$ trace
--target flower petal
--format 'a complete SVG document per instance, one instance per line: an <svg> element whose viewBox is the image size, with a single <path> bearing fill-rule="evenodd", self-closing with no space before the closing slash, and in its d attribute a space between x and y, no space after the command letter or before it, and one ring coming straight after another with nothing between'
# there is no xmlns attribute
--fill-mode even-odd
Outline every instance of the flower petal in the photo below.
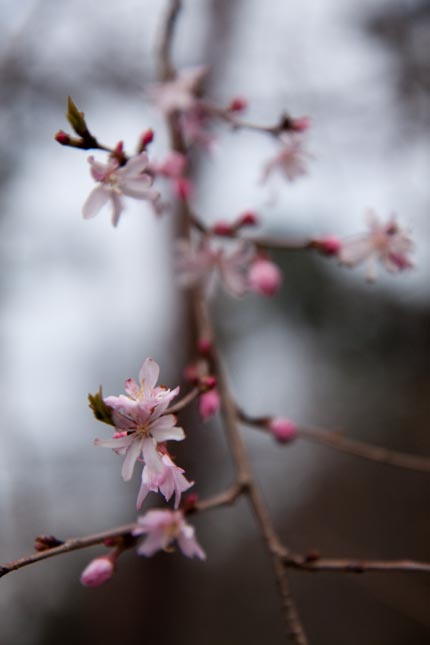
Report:
<svg viewBox="0 0 430 645"><path fill-rule="evenodd" d="M146 390L147 392L153 389L158 381L160 369L158 364L150 357L145 360L139 373L139 381L141 385L142 389Z"/></svg>
<svg viewBox="0 0 430 645"><path fill-rule="evenodd" d="M110 197L110 190L105 188L104 186L98 186L92 190L84 204L82 208L82 213L84 218L87 219L91 218L97 215L101 208L106 204Z"/></svg>
<svg viewBox="0 0 430 645"><path fill-rule="evenodd" d="M126 452L122 467L122 476L125 482L126 481L130 480L133 474L135 464L141 453L142 449L143 440L136 437L129 446Z"/></svg>

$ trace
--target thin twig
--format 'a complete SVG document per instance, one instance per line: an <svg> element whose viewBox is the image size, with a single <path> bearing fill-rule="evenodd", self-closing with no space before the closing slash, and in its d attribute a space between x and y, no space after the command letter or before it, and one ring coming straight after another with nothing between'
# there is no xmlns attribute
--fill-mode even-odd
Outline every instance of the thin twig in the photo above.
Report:
<svg viewBox="0 0 430 645"><path fill-rule="evenodd" d="M166 409L165 414L175 414L181 411L195 399L201 391L199 387L195 387L186 394L183 398L173 405Z"/></svg>
<svg viewBox="0 0 430 645"><path fill-rule="evenodd" d="M298 426L297 429L299 437L328 446L345 453L380 463L420 472L430 472L430 458L409 454L380 447L360 441L347 438L339 433L334 431L323 429L304 426ZM268 425L270 418L266 416L254 417L246 413L242 410L238 410L239 417L245 424L256 428L265 432L269 432Z"/></svg>
<svg viewBox="0 0 430 645"><path fill-rule="evenodd" d="M68 538L58 546L41 551L36 552L32 554L4 564L0 566L0 577L31 564L53 557L99 544L103 544L105 541L132 535L132 531L139 525L135 523L125 525L113 528L103 532L75 538ZM203 512L224 506L233 504L240 495L243 494L243 487L238 483L233 485L228 489L218 494L203 500L199 500L189 509L185 508L185 513Z"/></svg>
<svg viewBox="0 0 430 645"><path fill-rule="evenodd" d="M354 573L381 572L430 573L430 562L424 562L409 560L368 560L320 558L310 560L299 556L286 556L284 559L284 565L288 568L298 569L302 571L315 572L335 572Z"/></svg>

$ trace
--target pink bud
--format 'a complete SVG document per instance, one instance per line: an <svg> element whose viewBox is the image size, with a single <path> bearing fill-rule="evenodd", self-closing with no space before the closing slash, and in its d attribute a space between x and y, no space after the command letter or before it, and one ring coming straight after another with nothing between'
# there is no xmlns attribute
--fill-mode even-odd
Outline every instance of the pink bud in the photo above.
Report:
<svg viewBox="0 0 430 645"><path fill-rule="evenodd" d="M311 121L310 117L306 116L302 116L304 117L296 118L292 118L291 121L290 129L291 129L297 132L302 132L308 129L311 125Z"/></svg>
<svg viewBox="0 0 430 645"><path fill-rule="evenodd" d="M215 223L212 228L213 232L217 235L222 236L232 236L234 233L234 229L232 225L228 222L222 220Z"/></svg>
<svg viewBox="0 0 430 645"><path fill-rule="evenodd" d="M68 134L62 130L59 130L55 135L55 140L62 145L67 145L69 144L71 139L69 134Z"/></svg>
<svg viewBox="0 0 430 645"><path fill-rule="evenodd" d="M115 559L112 554L96 558L90 562L81 574L80 580L83 585L89 587L96 587L108 581L113 575L115 567Z"/></svg>
<svg viewBox="0 0 430 645"><path fill-rule="evenodd" d="M228 107L227 110L231 112L240 112L246 109L248 105L248 101L245 98L241 97L235 97L231 102Z"/></svg>
<svg viewBox="0 0 430 645"><path fill-rule="evenodd" d="M278 267L272 261L262 258L257 258L252 265L248 274L248 280L250 289L261 295L272 296L279 290L283 278L282 273Z"/></svg>
<svg viewBox="0 0 430 645"><path fill-rule="evenodd" d="M198 364L194 363L191 363L185 367L183 374L186 381L196 384L198 383L200 377Z"/></svg>
<svg viewBox="0 0 430 645"><path fill-rule="evenodd" d="M211 390L201 395L199 401L199 410L200 414L205 421L212 417L219 409L221 404L220 397L216 389L211 389Z"/></svg>
<svg viewBox="0 0 430 645"><path fill-rule="evenodd" d="M284 418L274 418L267 424L270 430L274 436L279 442L284 443L288 442L292 440L296 437L297 433L297 428L296 424L288 419Z"/></svg>
<svg viewBox="0 0 430 645"><path fill-rule="evenodd" d="M216 377L215 377L211 375L205 375L207 376L202 376L200 380L200 385L205 388L207 389L211 389L215 387L217 383Z"/></svg>
<svg viewBox="0 0 430 645"><path fill-rule="evenodd" d="M207 356L211 354L212 350L212 342L210 338L202 338L198 341L198 345L197 345L199 353Z"/></svg>
<svg viewBox="0 0 430 645"><path fill-rule="evenodd" d="M193 189L192 182L188 179L184 177L180 177L175 180L174 187L175 191L178 197L183 200L187 200L191 194Z"/></svg>
<svg viewBox="0 0 430 645"><path fill-rule="evenodd" d="M337 255L341 248L342 244L340 239L334 236L326 236L326 237L316 240L313 243L316 248L322 253L329 255Z"/></svg>
<svg viewBox="0 0 430 645"><path fill-rule="evenodd" d="M154 133L152 129L147 129L141 136L140 140L140 144L143 149L150 143L153 141L154 137Z"/></svg>
<svg viewBox="0 0 430 645"><path fill-rule="evenodd" d="M254 226L258 224L258 216L252 211L248 211L244 213L238 218L237 225L238 227L245 226Z"/></svg>

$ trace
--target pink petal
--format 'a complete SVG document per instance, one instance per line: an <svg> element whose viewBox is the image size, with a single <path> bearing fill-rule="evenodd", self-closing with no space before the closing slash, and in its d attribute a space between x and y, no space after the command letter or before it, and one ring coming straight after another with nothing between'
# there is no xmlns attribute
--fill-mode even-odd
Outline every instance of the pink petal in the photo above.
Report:
<svg viewBox="0 0 430 645"><path fill-rule="evenodd" d="M83 217L87 219L91 218L97 215L101 208L106 204L110 197L110 191L103 186L98 186L92 190L84 204L82 208Z"/></svg>
<svg viewBox="0 0 430 645"><path fill-rule="evenodd" d="M143 440L139 438L134 438L133 442L129 446L126 452L122 467L122 476L125 481L129 481L132 477L135 464L141 453L142 448ZM117 440L120 441L121 439Z"/></svg>
<svg viewBox="0 0 430 645"><path fill-rule="evenodd" d="M146 391L154 389L159 377L160 368L158 364L151 358L147 358L144 363L139 373L139 381L141 385Z"/></svg>

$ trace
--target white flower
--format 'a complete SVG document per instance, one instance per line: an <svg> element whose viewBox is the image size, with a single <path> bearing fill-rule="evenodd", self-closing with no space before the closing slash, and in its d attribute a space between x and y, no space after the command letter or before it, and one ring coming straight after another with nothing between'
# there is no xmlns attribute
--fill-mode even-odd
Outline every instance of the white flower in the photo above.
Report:
<svg viewBox="0 0 430 645"><path fill-rule="evenodd" d="M381 222L373 211L369 211L367 216L369 228L369 232L352 238L343 242L338 254L340 262L348 266L355 266L364 262L368 263L367 277L372 282L376 276L376 260L381 263L387 271L395 273L411 268L413 264L408 256L414 250L414 245L408 234L398 226L393 216L385 223Z"/></svg>
<svg viewBox="0 0 430 645"><path fill-rule="evenodd" d="M107 164L98 163L91 155L88 160L93 178L100 183L90 194L83 206L83 216L87 219L96 216L102 207L110 201L112 209L112 222L115 227L118 223L120 215L124 207L122 197L125 196L140 200L143 199L155 202L159 199L159 193L150 188L153 181L152 176L144 172L148 167L147 153L143 152L128 161L125 165L120 167L117 159L110 159Z"/></svg>
<svg viewBox="0 0 430 645"><path fill-rule="evenodd" d="M133 530L133 534L135 537L146 533L146 538L141 542L138 548L138 554L148 556L152 556L157 550L168 550L172 543L176 540L183 554L190 558L195 556L203 560L206 559L206 554L197 542L195 535L195 529L191 525L187 524L181 511L157 510L150 510L144 515L138 518L139 527Z"/></svg>
<svg viewBox="0 0 430 645"><path fill-rule="evenodd" d="M307 174L307 162L309 155L304 148L302 137L298 135L284 133L279 136L281 144L281 148L276 155L265 164L263 171L263 182L276 170L278 170L291 182L299 177Z"/></svg>

